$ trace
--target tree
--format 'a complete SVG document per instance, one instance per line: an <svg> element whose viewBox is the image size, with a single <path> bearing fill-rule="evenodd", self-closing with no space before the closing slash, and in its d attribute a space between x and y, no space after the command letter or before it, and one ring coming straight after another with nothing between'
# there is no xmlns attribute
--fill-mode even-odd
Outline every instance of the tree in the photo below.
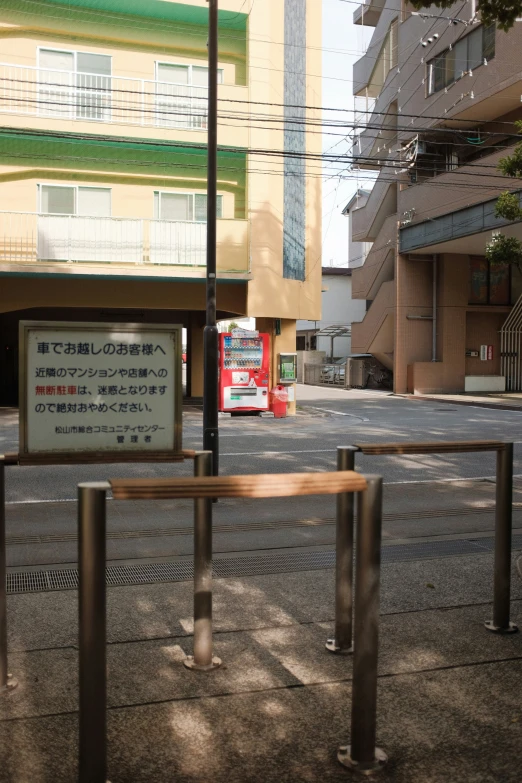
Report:
<svg viewBox="0 0 522 783"><path fill-rule="evenodd" d="M239 328L239 325L234 321L230 321L228 325L228 330L229 332L236 328Z"/></svg>
<svg viewBox="0 0 522 783"><path fill-rule="evenodd" d="M477 6L482 22L487 25L495 22L500 30L508 31L514 25L515 21L518 17L522 17L522 0L478 0ZM447 9L454 5L454 0L416 0L409 0L411 5L418 11L420 11L434 5L442 9Z"/></svg>
<svg viewBox="0 0 522 783"><path fill-rule="evenodd" d="M508 263L516 266L522 272L522 242L515 237L506 236L500 232L496 232L486 247L486 258L493 264L499 264ZM495 215L510 221L522 221L522 211L518 194L505 191L498 198L495 207ZM500 159L498 166L499 171L506 176L522 178L522 141L515 146L513 154ZM514 124L520 134L522 132L522 122L518 121Z"/></svg>

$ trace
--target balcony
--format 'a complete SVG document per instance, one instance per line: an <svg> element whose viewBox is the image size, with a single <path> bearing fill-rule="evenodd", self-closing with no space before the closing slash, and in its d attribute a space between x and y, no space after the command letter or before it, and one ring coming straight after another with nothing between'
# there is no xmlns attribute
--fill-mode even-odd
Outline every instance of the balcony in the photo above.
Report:
<svg viewBox="0 0 522 783"><path fill-rule="evenodd" d="M387 0L364 0L358 8L354 11L353 18L353 24L364 25L375 27L379 20L385 4Z"/></svg>
<svg viewBox="0 0 522 783"><path fill-rule="evenodd" d="M141 274L153 267L175 267L194 277L203 275L206 264L206 223L200 222L121 218L111 218L13 212L0 212L0 263L43 266L92 265L138 267ZM245 274L249 272L248 220L218 219L217 224L217 261L218 273L229 273Z"/></svg>
<svg viewBox="0 0 522 783"><path fill-rule="evenodd" d="M207 131L208 87L152 80L138 79L23 66L0 63L0 113L24 117L29 116L41 120L35 124L42 129L52 128L57 120L57 128L62 127L64 121L133 126L137 129L148 127L159 129L181 129L187 131ZM224 98L247 98L246 87L220 84L219 95ZM245 130L234 128L234 144L246 145L247 139L242 137L249 131L245 124Z"/></svg>

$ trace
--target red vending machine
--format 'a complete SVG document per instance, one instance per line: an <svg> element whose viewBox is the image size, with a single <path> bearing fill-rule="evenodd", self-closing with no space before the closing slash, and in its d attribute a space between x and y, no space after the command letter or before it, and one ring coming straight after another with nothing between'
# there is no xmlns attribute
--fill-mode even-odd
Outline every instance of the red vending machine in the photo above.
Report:
<svg viewBox="0 0 522 783"><path fill-rule="evenodd" d="M269 406L269 335L256 332L246 332L242 330L235 330L231 333L220 333L219 338L219 410L223 412L240 411L267 411Z"/></svg>

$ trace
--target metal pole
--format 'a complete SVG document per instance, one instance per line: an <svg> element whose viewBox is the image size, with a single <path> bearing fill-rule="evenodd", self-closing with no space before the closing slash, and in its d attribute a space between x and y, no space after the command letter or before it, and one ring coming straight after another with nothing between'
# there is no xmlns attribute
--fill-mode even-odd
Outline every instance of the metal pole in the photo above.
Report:
<svg viewBox="0 0 522 783"><path fill-rule="evenodd" d="M434 254L432 264L433 264L432 275L433 282L432 283L433 288L432 295L433 307L432 330L432 362L437 362L437 275L437 265L438 258L437 254Z"/></svg>
<svg viewBox="0 0 522 783"><path fill-rule="evenodd" d="M387 755L376 746L378 637L382 510L382 477L367 476L368 489L358 495L356 563L354 656L353 667L351 745L339 749L338 760L345 766L368 775L380 770L387 761Z"/></svg>
<svg viewBox="0 0 522 783"><path fill-rule="evenodd" d="M194 498L194 655L186 658L183 664L190 669L200 671L209 671L219 667L222 663L220 659L212 656L212 500L208 498ZM194 475L200 477L212 475L212 453L207 451L196 453L194 463Z"/></svg>
<svg viewBox="0 0 522 783"><path fill-rule="evenodd" d="M485 627L489 630L496 633L513 633L518 631L518 627L509 621L510 611L512 524L513 466L513 443L506 443L497 453L496 496L495 539L494 574L494 595L493 620L485 622Z"/></svg>
<svg viewBox="0 0 522 783"><path fill-rule="evenodd" d="M79 783L105 783L107 762L106 717L106 579L105 575L106 559L106 492L109 487L106 483L80 484L78 489L79 591Z"/></svg>
<svg viewBox="0 0 522 783"><path fill-rule="evenodd" d="M5 525L5 468L3 456L0 459L0 694L6 693L16 687L17 681L8 673L7 642L6 569L6 548Z"/></svg>
<svg viewBox="0 0 522 783"><path fill-rule="evenodd" d="M218 38L218 0L209 0L208 74L208 160L207 183L207 249L206 254L207 264L206 287L206 324L204 332L203 444L203 448L212 452L213 458L212 464L214 476L219 474L218 408L218 332L216 318L216 274L217 270L216 255L217 163L217 92Z"/></svg>
<svg viewBox="0 0 522 783"><path fill-rule="evenodd" d="M353 652L352 641L353 585L353 537L354 515L354 493L339 493L337 497L336 512L336 562L335 585L335 628L334 637L327 640L325 649L335 653L349 653ZM355 454L358 450L355 446L337 447L337 471L355 470Z"/></svg>

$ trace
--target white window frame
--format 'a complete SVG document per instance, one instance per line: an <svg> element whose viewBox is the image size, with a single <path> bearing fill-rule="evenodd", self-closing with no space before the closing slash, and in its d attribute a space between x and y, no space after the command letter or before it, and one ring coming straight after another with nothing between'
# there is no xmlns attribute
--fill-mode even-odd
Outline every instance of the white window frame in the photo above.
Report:
<svg viewBox="0 0 522 783"><path fill-rule="evenodd" d="M112 187L102 187L94 185L90 186L86 186L71 184L66 184L50 182L41 182L37 184L37 213L40 215L47 215L47 214L68 216L70 213L44 213L42 210L42 187L66 188L74 190L74 212L72 216L78 217L77 208L78 210L78 192L80 189L85 190L104 190L109 191L110 197L110 215L101 217L102 216L78 216L81 217L97 217L103 219L112 217Z"/></svg>
<svg viewBox="0 0 522 783"><path fill-rule="evenodd" d="M207 196L207 192L189 191L179 191L153 190L153 214L154 212L154 197L157 193L159 195L158 206L158 215L161 215L161 195L175 195L192 196L192 209L193 219L186 221L170 221L173 222L206 223L208 221L196 221L195 218L196 211L195 210L195 196ZM223 207L224 203L222 194L217 194L217 198L221 198L222 214L223 216ZM156 220L163 220L160 216L152 218Z"/></svg>
<svg viewBox="0 0 522 783"><path fill-rule="evenodd" d="M40 52L45 51L49 51L73 55L74 69L71 73L77 74L78 73L88 73L86 72L78 72L77 67L77 54L86 54L101 55L105 57L109 57L111 61L111 74L106 76L111 79L113 75L112 73L113 67L112 62L113 56L104 52L76 50L69 50L65 48L61 48L48 46L37 46L37 68L40 70L48 70L52 71L55 70L59 72L68 72L58 69L46 68L40 64ZM89 74L92 75L101 75L99 74Z"/></svg>
<svg viewBox="0 0 522 783"><path fill-rule="evenodd" d="M203 85L194 85L192 77L193 68L205 68L208 70L208 65L196 65L178 62L171 62L160 60L155 60L155 81L162 83L177 84L184 86L190 86L203 87ZM160 65L189 68L189 80L187 83L163 82L158 78L158 67ZM218 84L222 84L223 80L224 70L219 68L218 69Z"/></svg>
<svg viewBox="0 0 522 783"><path fill-rule="evenodd" d="M69 85L65 85L54 89L58 89L69 89L74 100L71 100L68 117L57 115L57 118L72 119L89 122L111 122L112 93L109 91L109 105L105 110L109 116L95 117L87 117L79 116L78 105L76 101L78 91L83 90L85 94L89 94L89 88L78 86L77 81L78 74L94 76L100 76L100 74L95 74L88 72L79 72L77 66L78 54L88 54L99 55L110 58L110 75L104 75L104 78L112 80L113 76L113 56L103 52L76 50L69 50L65 48L52 47L48 46L37 46L37 68L39 73L42 70L59 73L69 73L71 77ZM68 71L59 69L47 68L41 65L40 60L40 54L46 51L68 54L73 56L73 71ZM38 84L41 90L46 88L46 82L42 82ZM52 85L47 85L49 92L53 90ZM45 116L54 116L46 114Z"/></svg>

